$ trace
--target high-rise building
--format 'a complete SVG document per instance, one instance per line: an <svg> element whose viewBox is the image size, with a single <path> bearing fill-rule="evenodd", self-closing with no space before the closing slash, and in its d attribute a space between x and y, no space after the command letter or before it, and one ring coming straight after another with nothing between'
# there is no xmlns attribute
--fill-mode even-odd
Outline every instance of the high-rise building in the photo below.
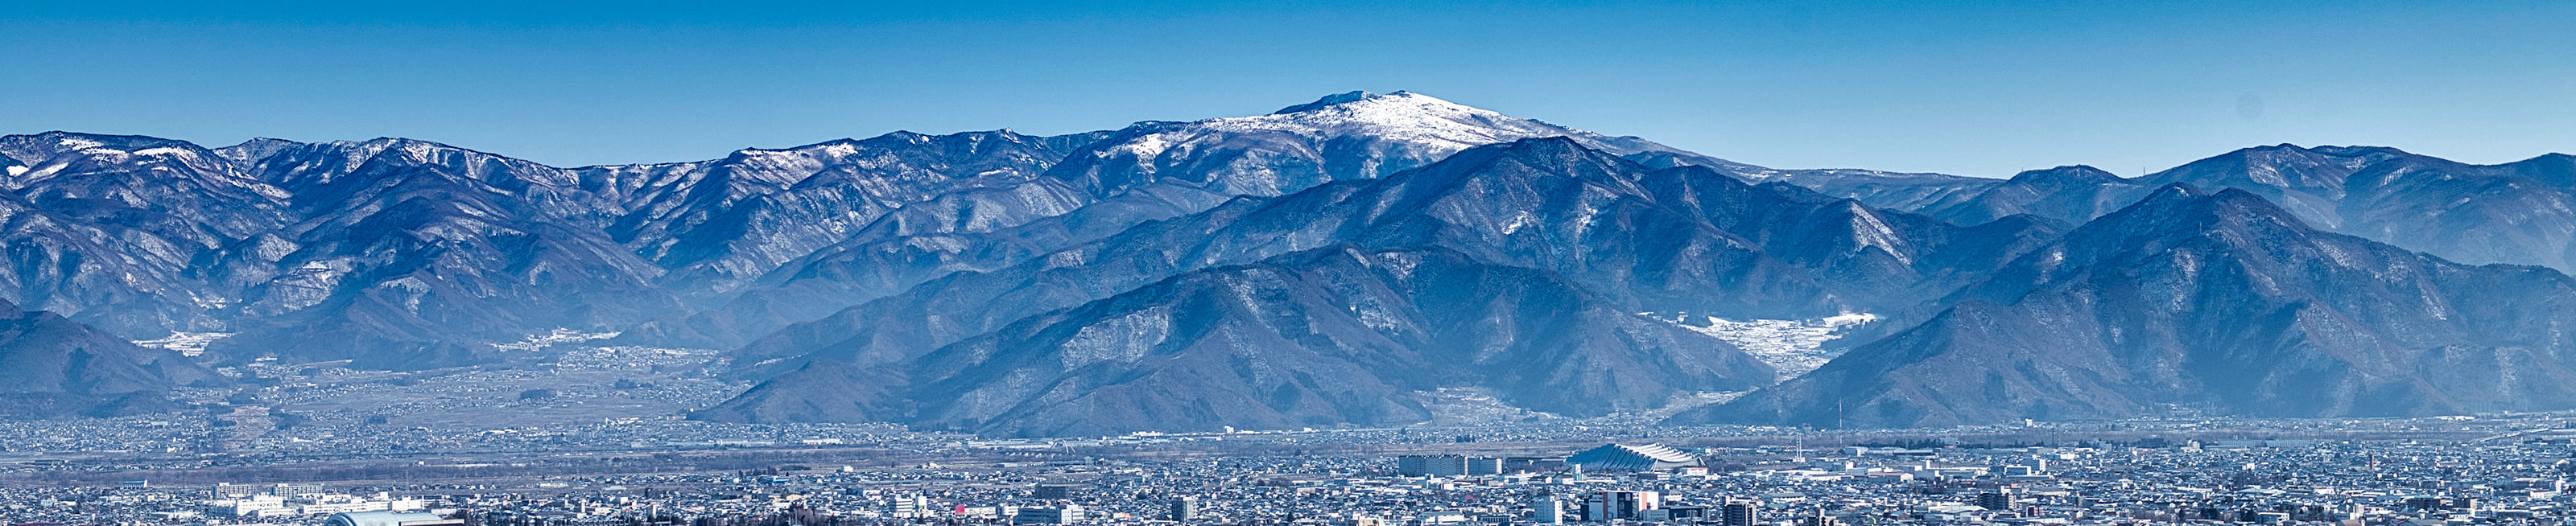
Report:
<svg viewBox="0 0 2576 526"><path fill-rule="evenodd" d="M1194 496L1185 496L1172 500L1169 514L1172 521L1185 523L1194 520L1197 516L1198 499Z"/></svg>
<svg viewBox="0 0 2576 526"><path fill-rule="evenodd" d="M1800 520L1800 526L1841 526L1838 518L1824 513L1824 509L1820 507L1815 509L1813 514Z"/></svg>
<svg viewBox="0 0 2576 526"><path fill-rule="evenodd" d="M1470 457L1465 459L1463 474L1471 476L1494 475L1502 473L1502 459L1489 457Z"/></svg>
<svg viewBox="0 0 2576 526"><path fill-rule="evenodd" d="M1721 523L1725 526L1754 526L1760 522L1760 502L1747 499L1729 499L1721 506Z"/></svg>
<svg viewBox="0 0 2576 526"><path fill-rule="evenodd" d="M1460 455L1407 455L1398 458L1398 473L1405 476L1458 476L1467 474L1467 459Z"/></svg>
<svg viewBox="0 0 2576 526"><path fill-rule="evenodd" d="M1534 510L1532 521L1539 524L1563 524L1565 520L1565 507L1562 501L1554 497L1542 497L1533 501L1531 505Z"/></svg>
<svg viewBox="0 0 2576 526"><path fill-rule="evenodd" d="M1661 509L1662 502L1659 493L1650 491L1600 491L1587 501L1584 520L1588 522L1603 522L1622 519L1633 520L1639 519L1643 511Z"/></svg>
<svg viewBox="0 0 2576 526"><path fill-rule="evenodd" d="M1079 505L1064 505L1056 507L1040 507L1020 508L1010 521L1014 524L1071 524L1082 520L1083 510Z"/></svg>
<svg viewBox="0 0 2576 526"><path fill-rule="evenodd" d="M921 495L899 495L892 498L887 510L890 516L900 518L909 518L920 517L929 512L927 498Z"/></svg>
<svg viewBox="0 0 2576 526"><path fill-rule="evenodd" d="M1977 502L1978 506L1995 511L2008 511L2014 508L2014 497L2009 490L1998 489L1998 490L1986 492L1979 494Z"/></svg>
<svg viewBox="0 0 2576 526"><path fill-rule="evenodd" d="M1033 498L1041 500L1061 500L1070 499L1076 486L1069 484L1042 484L1035 487L1033 491Z"/></svg>
<svg viewBox="0 0 2576 526"><path fill-rule="evenodd" d="M1671 519L1676 521L1705 519L1714 520L1705 506L1677 505L1667 502L1663 509L1667 512Z"/></svg>

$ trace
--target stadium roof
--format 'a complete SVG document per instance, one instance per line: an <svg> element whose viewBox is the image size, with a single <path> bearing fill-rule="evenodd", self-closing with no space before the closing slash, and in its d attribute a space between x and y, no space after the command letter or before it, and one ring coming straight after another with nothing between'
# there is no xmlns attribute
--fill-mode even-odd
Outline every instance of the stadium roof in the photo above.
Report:
<svg viewBox="0 0 2576 526"><path fill-rule="evenodd" d="M1607 444L1569 457L1566 462L1592 471L1647 471L1699 465L1699 457L1668 446L1657 444L1631 445L1626 444Z"/></svg>

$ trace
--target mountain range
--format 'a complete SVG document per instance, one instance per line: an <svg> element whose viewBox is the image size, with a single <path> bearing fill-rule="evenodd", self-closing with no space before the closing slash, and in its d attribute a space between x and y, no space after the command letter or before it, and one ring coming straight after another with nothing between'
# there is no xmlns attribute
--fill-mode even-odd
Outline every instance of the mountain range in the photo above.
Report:
<svg viewBox="0 0 2576 526"><path fill-rule="evenodd" d="M1678 416L1684 421L1789 422L1823 426L1939 426L2035 419L2102 419L2223 414L2271 417L2412 416L2557 409L2576 404L2576 343L2564 330L2576 323L2576 281L2547 268L2508 265L2468 266L2360 238L2316 230L2288 211L2250 192L2232 188L2212 192L2174 183L2020 257L1991 276L1940 301L1951 306L1919 325L1854 350L1803 377L1729 403Z"/></svg>
<svg viewBox="0 0 2576 526"><path fill-rule="evenodd" d="M1 296L16 319L0 358L21 364L0 394L34 400L20 416L150 412L170 387L223 381L204 367L270 358L402 371L492 363L502 343L561 328L618 333L613 343L728 349L726 374L759 386L692 417L728 421L873 421L1004 436L1398 425L1433 419L1429 393L1472 389L1513 407L1566 417L1672 412L1671 423L1929 426L2172 415L2403 416L2576 408L2565 330L2576 248L2576 158L2554 154L2502 165L2469 165L2380 147L2252 147L2132 179L2077 165L1995 178L1856 170L1777 170L1506 115L1413 93L1347 92L1270 113L1044 137L1001 131L844 139L785 149L748 149L703 162L562 168L408 138L312 144L264 138L216 149L168 139L55 132L0 137ZM1689 320L1816 319L1857 313L1878 321L1843 331L1824 367L1796 375ZM127 343L175 331L231 333L195 361ZM1724 404L1677 406L1718 393L1744 393Z"/></svg>

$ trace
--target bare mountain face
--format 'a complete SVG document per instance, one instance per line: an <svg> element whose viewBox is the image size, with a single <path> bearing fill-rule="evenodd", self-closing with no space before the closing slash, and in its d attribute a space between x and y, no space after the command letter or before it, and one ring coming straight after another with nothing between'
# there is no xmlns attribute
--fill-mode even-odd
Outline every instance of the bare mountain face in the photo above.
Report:
<svg viewBox="0 0 2576 526"><path fill-rule="evenodd" d="M628 184L620 209L629 211L608 229L615 240L638 249L639 255L672 272L662 282L700 295L732 291L785 263L841 241L891 213L925 202L975 200L951 195L991 189L1019 199L988 199L986 209L953 210L943 219L970 225L988 222L1013 223L1013 214L1057 215L1082 203L1060 194L1017 195L1009 192L1037 181L1037 176L1072 149L1100 138L1098 133L1051 137L1025 136L1005 130L934 136L903 132L861 140L833 141L783 150L742 150L723 160L694 163L584 168L582 177ZM934 219L936 212L910 211L914 223Z"/></svg>
<svg viewBox="0 0 2576 526"><path fill-rule="evenodd" d="M772 421L885 420L992 435L1043 436L1118 434L1147 430L1212 431L1230 427L1265 429L1345 425L1402 425L1431 418L1414 394L1448 386L1493 388L1507 403L1560 414L1588 416L1660 406L1675 393L1743 390L1772 382L1773 370L1720 340L1627 312L1546 271L1482 264L1448 251L1366 251L1345 245L1277 256L1254 264L1200 269L1085 305L1034 316L899 365L869 370L838 362L816 361L698 417ZM865 391L813 388L846 384L869 386Z"/></svg>
<svg viewBox="0 0 2576 526"><path fill-rule="evenodd" d="M1245 198L1197 214L1137 227L1101 240L988 273L961 272L817 321L792 326L737 352L738 374L785 374L775 385L809 385L815 376L872 376L891 386L882 400L959 400L983 395L977 378L1009 378L1012 386L1029 386L1027 372L921 371L949 366L967 370L1005 350L995 347L1027 344L1039 322L1142 293L1166 304L1136 308L1200 312L1188 295L1144 288L1171 287L1175 276L1229 276L1220 282L1252 284L1235 265L1282 265L1273 259L1336 247L1368 255L1383 251L1427 251L1454 262L1448 268L1492 267L1548 277L1605 308L1602 313L1693 312L1727 317L1818 317L1852 310L1895 309L1939 294L2054 236L2042 223L1965 228L1902 213L1887 213L1785 184L1751 185L1699 166L1652 170L1566 138L1540 138L1472 149L1431 165L1371 181L1338 181L1279 198ZM1010 434L1074 433L1161 423L1200 429L1312 421L1355 424L1423 416L1417 413L1331 411L1260 421L1215 421L1162 411L1147 416L1088 410L1040 411L1012 394L969 410L810 397L784 388L760 388L704 417L780 422L797 419L920 418L919 424ZM1588 393L1589 405L1534 395L1514 401L1586 415L1651 408L1672 396L1713 386L1654 380L1635 371L1603 377L1645 383L1640 393ZM1480 297L1409 297L1421 317L1460 320L1493 316ZM1360 315L1286 293L1249 295L1244 312ZM1158 386L1170 398L1231 397L1249 387L1202 379ZM1447 384L1373 384L1368 392L1442 387L1515 387L1471 378ZM1297 369L1283 351L1237 357L1253 369ZM1673 359L1671 348L1595 344L1617 348L1638 363ZM1494 331L1507 348L1512 338L1545 338L1577 331L1564 327ZM1567 364L1563 357L1533 350L1495 360ZM1402 339L1397 347L1415 355L1455 338ZM1312 346L1349 347L1335 338L1305 344L1295 332L1273 337ZM1715 386L1766 384L1733 372ZM1717 345L1718 341L1659 321L1659 328ZM1003 413L1079 420L1030 423ZM1119 424L1121 418L1183 418ZM1247 407L1221 414L1261 415ZM1634 343L1646 338L1600 338Z"/></svg>
<svg viewBox="0 0 2576 526"><path fill-rule="evenodd" d="M2229 189L2211 193L2173 184L2128 207L2092 222L1944 300L1952 306L1928 322L1845 354L1809 375L1718 407L1676 416L1681 421L1791 423L1864 427L1978 424L2037 419L2096 419L2175 414L2223 414L2280 417L2411 416L2560 409L2576 406L2576 342L2565 329L2576 324L2576 281L2549 269L2521 266L2467 266L2351 236L2323 232L2251 192Z"/></svg>
<svg viewBox="0 0 2576 526"><path fill-rule="evenodd" d="M26 311L7 301L0 301L0 402L0 418L52 418L68 416L93 416L106 417L168 412L179 408L167 396L172 386L219 383L223 378L171 351L139 347L130 342L48 312Z"/></svg>
<svg viewBox="0 0 2576 526"><path fill-rule="evenodd" d="M1650 167L1704 166L1752 183L1782 182L1801 186L1829 195L1855 199L1874 207L1911 211L1923 209L1931 204L1973 193L1997 183L1996 179L1925 173L1907 173L1852 169L1819 169L1785 170L1749 165L1687 152L1645 152L1625 156L1631 160Z"/></svg>
<svg viewBox="0 0 2576 526"><path fill-rule="evenodd" d="M142 137L58 133L0 137L0 153L21 161L0 184L0 240L5 240L6 266L0 266L0 297L40 310L56 312L127 335L159 335L174 329L202 330L222 326L221 318L211 313L238 301L239 296L223 287L200 257L288 223L282 190L256 180L214 152L182 142Z"/></svg>
<svg viewBox="0 0 2576 526"><path fill-rule="evenodd" d="M609 328L681 306L671 293L649 283L663 271L602 235L599 229L615 218L616 187L541 165L417 140L381 139L359 143L323 143L283 148L262 159L257 168L262 178L291 193L290 208L306 219L259 238L221 259L245 289L232 336L209 348L238 361L268 354L313 361L351 359L356 367L401 369L471 364L490 348L475 342L513 340L545 327Z"/></svg>

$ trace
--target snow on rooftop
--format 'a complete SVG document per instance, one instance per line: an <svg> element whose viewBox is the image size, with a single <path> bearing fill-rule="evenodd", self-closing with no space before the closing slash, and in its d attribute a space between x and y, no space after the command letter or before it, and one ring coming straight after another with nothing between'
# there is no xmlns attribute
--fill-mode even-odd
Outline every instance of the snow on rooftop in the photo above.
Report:
<svg viewBox="0 0 2576 526"><path fill-rule="evenodd" d="M1567 457L1568 464L1586 465L1596 469L1631 470L1657 469L1659 464L1696 464L1698 459L1695 455L1657 443L1637 445L1612 443Z"/></svg>
<svg viewBox="0 0 2576 526"><path fill-rule="evenodd" d="M1688 462L1696 459L1696 457L1672 447L1656 443L1640 445L1622 445L1618 446L1659 461L1670 462Z"/></svg>

